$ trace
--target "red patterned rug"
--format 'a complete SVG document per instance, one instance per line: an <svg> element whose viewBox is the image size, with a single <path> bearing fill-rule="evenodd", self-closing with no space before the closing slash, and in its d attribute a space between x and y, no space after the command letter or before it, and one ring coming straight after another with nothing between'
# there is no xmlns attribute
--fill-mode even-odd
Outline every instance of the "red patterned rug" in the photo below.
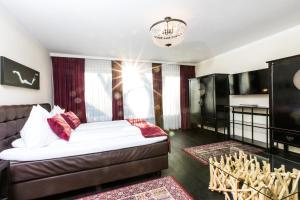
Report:
<svg viewBox="0 0 300 200"><path fill-rule="evenodd" d="M171 176L161 178L157 179L121 188L110 191L89 196L81 198L79 200L194 200L177 181Z"/></svg>
<svg viewBox="0 0 300 200"><path fill-rule="evenodd" d="M260 153L264 151L264 149L255 147L230 140L232 141L227 141L223 142L215 143L204 145L194 147L184 148L183 150L189 155L203 164L207 165L210 162L208 161L210 157L216 157L218 158L226 154L231 154L239 151L240 150L244 151L246 153L250 153L254 154L256 153Z"/></svg>

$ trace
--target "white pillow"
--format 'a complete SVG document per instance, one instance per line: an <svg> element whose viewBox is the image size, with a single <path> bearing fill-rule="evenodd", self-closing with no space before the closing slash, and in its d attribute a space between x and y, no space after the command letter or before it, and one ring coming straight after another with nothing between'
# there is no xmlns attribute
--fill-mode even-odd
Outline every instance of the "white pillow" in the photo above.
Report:
<svg viewBox="0 0 300 200"><path fill-rule="evenodd" d="M59 138L52 130L49 125L46 119L51 117L51 116L49 112L40 106L39 105L37 106L33 106L32 110L27 121L24 126L20 132L21 137L23 140L27 148L34 148L46 146Z"/></svg>
<svg viewBox="0 0 300 200"><path fill-rule="evenodd" d="M57 105L55 105L51 111L50 114L51 116L55 116L57 114L62 114L66 111L65 110L61 108Z"/></svg>
<svg viewBox="0 0 300 200"><path fill-rule="evenodd" d="M65 109L62 109L60 106L56 105L56 108L60 113L61 114L65 112Z"/></svg>
<svg viewBox="0 0 300 200"><path fill-rule="evenodd" d="M22 138L19 138L15 140L11 143L12 147L17 148L25 148L26 146Z"/></svg>

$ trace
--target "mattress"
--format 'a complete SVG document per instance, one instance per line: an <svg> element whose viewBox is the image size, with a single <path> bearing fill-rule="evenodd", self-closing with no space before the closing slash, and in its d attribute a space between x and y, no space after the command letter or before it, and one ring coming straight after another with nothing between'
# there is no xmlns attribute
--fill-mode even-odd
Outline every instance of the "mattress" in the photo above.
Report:
<svg viewBox="0 0 300 200"><path fill-rule="evenodd" d="M99 122L82 124L75 130L72 132L69 142L59 139L53 142L49 146L38 148L12 148L4 150L0 154L0 159L15 161L33 161L50 159L67 157L109 151L134 147L151 144L167 140L167 136L163 136L150 138L145 138L137 127L133 126L125 120L119 120L121 121Z"/></svg>
<svg viewBox="0 0 300 200"><path fill-rule="evenodd" d="M44 178L61 175L72 173L81 172L86 170L90 170L103 167L107 167L124 163L140 160L163 156L168 154L168 142L161 142L157 143L133 147L111 151L81 155L62 158L57 158L53 159L36 161L20 162L12 163L10 167L11 181L15 183Z"/></svg>

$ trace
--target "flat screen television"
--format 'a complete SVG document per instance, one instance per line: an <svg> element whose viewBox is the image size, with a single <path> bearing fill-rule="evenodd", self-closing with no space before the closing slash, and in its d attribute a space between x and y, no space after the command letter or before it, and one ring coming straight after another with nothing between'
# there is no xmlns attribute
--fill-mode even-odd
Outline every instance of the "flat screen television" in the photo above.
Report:
<svg viewBox="0 0 300 200"><path fill-rule="evenodd" d="M269 90L269 73L268 69L264 69L260 70L252 71L247 72L229 75L230 93L232 95L240 95L261 94L268 94Z"/></svg>

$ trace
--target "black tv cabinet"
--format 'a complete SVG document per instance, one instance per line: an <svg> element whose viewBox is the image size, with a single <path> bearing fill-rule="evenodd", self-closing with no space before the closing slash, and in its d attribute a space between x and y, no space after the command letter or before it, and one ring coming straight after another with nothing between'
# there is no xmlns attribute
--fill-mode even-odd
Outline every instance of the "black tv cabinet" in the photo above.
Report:
<svg viewBox="0 0 300 200"><path fill-rule="evenodd" d="M270 91L270 125L271 139L270 143L272 153L274 150L274 142L280 143L284 144L284 150L288 152L288 146L300 147L300 55L285 58L269 61L268 62L271 75L270 86L271 86Z"/></svg>

